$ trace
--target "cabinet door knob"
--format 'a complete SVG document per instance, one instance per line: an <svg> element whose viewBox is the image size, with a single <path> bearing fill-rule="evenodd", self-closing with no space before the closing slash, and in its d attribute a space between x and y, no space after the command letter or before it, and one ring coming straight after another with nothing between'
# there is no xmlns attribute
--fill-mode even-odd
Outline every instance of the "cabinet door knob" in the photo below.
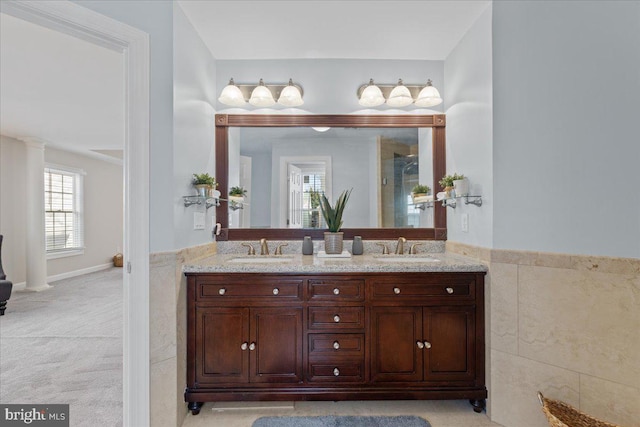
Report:
<svg viewBox="0 0 640 427"><path fill-rule="evenodd" d="M424 345L421 341L417 341L416 343L418 348L421 349L425 348L424 347Z"/></svg>
<svg viewBox="0 0 640 427"><path fill-rule="evenodd" d="M432 346L430 342L426 341L424 343L424 347L428 349L430 349Z"/></svg>
<svg viewBox="0 0 640 427"><path fill-rule="evenodd" d="M245 342L241 344L241 350L243 350L243 351L248 349L248 344L249 343Z"/></svg>
<svg viewBox="0 0 640 427"><path fill-rule="evenodd" d="M338 368L336 368L338 367L334 368L333 372L334 376L339 376L340 374L340 372Z"/></svg>
<svg viewBox="0 0 640 427"><path fill-rule="evenodd" d="M336 351L337 350L340 348L340 345L338 341L334 341L333 343L333 347Z"/></svg>
<svg viewBox="0 0 640 427"><path fill-rule="evenodd" d="M226 289L224 288L220 288L218 291L219 295L225 295L226 291Z"/></svg>
<svg viewBox="0 0 640 427"><path fill-rule="evenodd" d="M333 319L335 323L339 323L341 319L339 315L335 315L333 318Z"/></svg>
<svg viewBox="0 0 640 427"><path fill-rule="evenodd" d="M394 287L393 290L394 294L396 294L397 295L401 293L401 292L400 288L396 287Z"/></svg>
<svg viewBox="0 0 640 427"><path fill-rule="evenodd" d="M276 295L280 294L279 293L279 289L278 288L274 288L273 290L273 294Z"/></svg>
<svg viewBox="0 0 640 427"><path fill-rule="evenodd" d="M255 342L252 342L249 346L249 350L251 351L255 350L256 346Z"/></svg>
<svg viewBox="0 0 640 427"><path fill-rule="evenodd" d="M340 292L339 288L334 288L333 290L333 294L335 295L339 295L340 293Z"/></svg>
<svg viewBox="0 0 640 427"><path fill-rule="evenodd" d="M452 294L454 293L454 289L450 287L448 287L447 286L446 291L448 294Z"/></svg>

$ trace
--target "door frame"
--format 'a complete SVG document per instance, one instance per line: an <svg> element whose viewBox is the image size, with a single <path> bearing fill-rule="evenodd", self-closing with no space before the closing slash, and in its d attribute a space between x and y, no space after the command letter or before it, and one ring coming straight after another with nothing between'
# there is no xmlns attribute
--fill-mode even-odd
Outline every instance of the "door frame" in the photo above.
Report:
<svg viewBox="0 0 640 427"><path fill-rule="evenodd" d="M123 171L124 179L124 224L123 243L125 260L123 310L123 416L124 426L149 426L149 377L150 365L149 352L149 176L149 35L144 32L69 1L6 0L1 2L1 12L81 39L110 49L124 55L125 107L125 134Z"/></svg>

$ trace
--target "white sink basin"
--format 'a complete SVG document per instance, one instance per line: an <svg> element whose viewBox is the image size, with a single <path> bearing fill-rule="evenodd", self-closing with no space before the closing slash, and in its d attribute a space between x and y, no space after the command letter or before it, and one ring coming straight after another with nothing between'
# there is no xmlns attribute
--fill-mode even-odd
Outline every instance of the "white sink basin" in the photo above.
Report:
<svg viewBox="0 0 640 427"><path fill-rule="evenodd" d="M381 256L375 257L377 261L393 263L420 263L437 262L441 261L433 257L425 256L408 256L410 255L402 256L395 256Z"/></svg>
<svg viewBox="0 0 640 427"><path fill-rule="evenodd" d="M228 260L228 262L233 263L246 263L250 264L259 263L283 263L290 262L294 259L291 257L279 257L281 256L276 257L258 256L249 256L245 257L239 257Z"/></svg>

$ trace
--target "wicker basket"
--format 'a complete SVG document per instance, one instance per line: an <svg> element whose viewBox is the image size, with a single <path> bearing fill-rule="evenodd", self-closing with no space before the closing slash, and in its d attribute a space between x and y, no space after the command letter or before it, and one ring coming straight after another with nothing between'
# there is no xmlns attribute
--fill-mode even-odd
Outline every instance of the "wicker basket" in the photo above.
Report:
<svg viewBox="0 0 640 427"><path fill-rule="evenodd" d="M121 253L117 253L113 258L113 263L115 267L123 267L123 256Z"/></svg>
<svg viewBox="0 0 640 427"><path fill-rule="evenodd" d="M542 406L542 409L546 416L551 427L622 427L617 425L598 420L581 412L569 405L560 401L545 398L542 393L538 392L538 398Z"/></svg>

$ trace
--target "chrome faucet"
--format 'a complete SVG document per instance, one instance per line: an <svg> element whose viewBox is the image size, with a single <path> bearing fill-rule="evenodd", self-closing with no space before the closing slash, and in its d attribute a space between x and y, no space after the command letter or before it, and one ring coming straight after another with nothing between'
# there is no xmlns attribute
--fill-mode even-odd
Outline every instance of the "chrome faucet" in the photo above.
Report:
<svg viewBox="0 0 640 427"><path fill-rule="evenodd" d="M395 252L395 254L404 254L404 243L406 243L407 239L403 237L399 237L398 240Z"/></svg>
<svg viewBox="0 0 640 427"><path fill-rule="evenodd" d="M261 238L260 241L260 247L261 249L260 254L263 255L269 255L269 250L266 238Z"/></svg>

